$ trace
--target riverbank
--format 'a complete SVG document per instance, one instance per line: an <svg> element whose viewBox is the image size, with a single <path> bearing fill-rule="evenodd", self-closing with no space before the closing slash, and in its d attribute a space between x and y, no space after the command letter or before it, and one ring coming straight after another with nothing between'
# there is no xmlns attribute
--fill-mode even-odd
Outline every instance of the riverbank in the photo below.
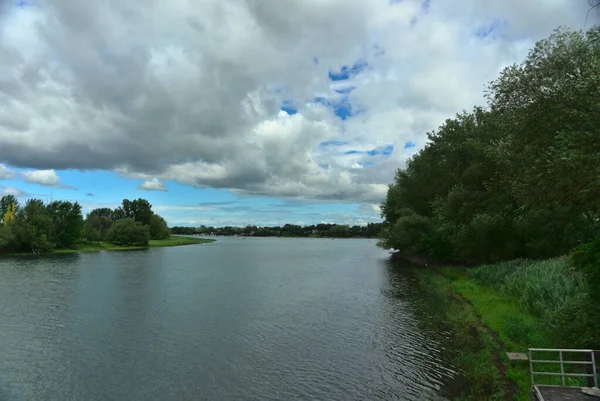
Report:
<svg viewBox="0 0 600 401"><path fill-rule="evenodd" d="M79 245L74 248L64 249L55 249L43 254L54 254L71 253L86 252L109 251L136 250L142 249L179 246L201 244L216 242L215 239L202 238L179 236L171 236L170 238L161 240L150 240L148 246L124 245L119 245L107 242L101 241L98 243L83 244ZM22 253L12 253L0 254L0 257L5 256L16 256L31 255L31 253Z"/></svg>
<svg viewBox="0 0 600 401"><path fill-rule="evenodd" d="M528 361L509 361L505 353L514 352L527 353L527 348L594 348L595 340L587 343L577 341L586 341L585 332L575 321L582 317L576 306L585 293L579 281L580 277L570 267L565 257L542 261L515 261L469 268L459 267L437 267L417 268L420 281L427 297L438 298L440 318L445 320L455 334L453 341L459 353L455 361L461 374L456 380L457 384L449 384L454 399L493 400L530 400L531 384ZM548 371L558 371L558 366L550 365ZM548 384L560 384L547 377ZM571 384L575 384L575 379L570 378ZM456 386L462 387L456 394Z"/></svg>

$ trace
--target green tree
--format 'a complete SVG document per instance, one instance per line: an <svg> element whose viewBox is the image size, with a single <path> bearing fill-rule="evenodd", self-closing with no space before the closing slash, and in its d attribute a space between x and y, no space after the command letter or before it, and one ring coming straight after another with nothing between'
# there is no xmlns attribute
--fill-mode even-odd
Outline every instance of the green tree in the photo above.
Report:
<svg viewBox="0 0 600 401"><path fill-rule="evenodd" d="M54 245L49 239L52 228L52 219L42 201L38 199L30 199L23 208L20 208L14 221L10 226L15 238L15 245L18 250L29 250L33 253L40 253L52 249Z"/></svg>
<svg viewBox="0 0 600 401"><path fill-rule="evenodd" d="M0 222L4 223L4 218L6 214L9 210L9 208L13 208L18 209L19 205L18 201L14 195L6 195L1 198L0 199ZM16 210L13 211L16 212Z"/></svg>
<svg viewBox="0 0 600 401"><path fill-rule="evenodd" d="M84 224L80 203L73 203L66 201L55 201L47 205L48 214L52 220L52 224L50 232L50 241L54 243L57 248L68 248L73 246L82 239Z"/></svg>
<svg viewBox="0 0 600 401"><path fill-rule="evenodd" d="M11 227L5 225L0 227L0 251L8 251L8 252L12 251L15 245L15 237L12 231Z"/></svg>
<svg viewBox="0 0 600 401"><path fill-rule="evenodd" d="M90 234L99 241L104 238L114 221L116 216L113 211L109 208L99 208L93 210L87 215L85 223L86 227L86 232ZM86 233L86 239L91 240L87 235Z"/></svg>
<svg viewBox="0 0 600 401"><path fill-rule="evenodd" d="M108 233L107 238L108 241L116 244L125 245L137 245L146 246L149 242L149 228L141 223L137 222L132 218L126 218L117 221L112 225Z"/></svg>
<svg viewBox="0 0 600 401"><path fill-rule="evenodd" d="M170 231L166 222L161 216L154 214L150 217L148 228L149 226L149 233L150 239L166 239L170 237Z"/></svg>
<svg viewBox="0 0 600 401"><path fill-rule="evenodd" d="M152 206L147 200L140 198L132 201L128 199L124 199L120 208L116 209L114 212L115 217L122 218L133 218L137 222L147 225L150 223L150 217L154 214L152 210Z"/></svg>
<svg viewBox="0 0 600 401"><path fill-rule="evenodd" d="M600 228L600 142L597 128L600 124L600 28L596 27L586 32L557 31L547 39L538 42L524 62L505 69L497 80L491 83L488 92L489 110L477 107L470 113L464 112L447 121L437 130L428 134L429 143L407 163L406 168L398 170L381 207L386 227L386 244L409 253L418 252L432 257L477 262L523 257L538 258L564 254L578 244L590 241Z"/></svg>

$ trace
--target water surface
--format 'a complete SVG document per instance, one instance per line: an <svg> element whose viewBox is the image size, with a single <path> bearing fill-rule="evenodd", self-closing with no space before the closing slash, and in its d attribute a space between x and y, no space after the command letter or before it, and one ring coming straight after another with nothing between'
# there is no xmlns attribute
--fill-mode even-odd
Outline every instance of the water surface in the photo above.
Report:
<svg viewBox="0 0 600 401"><path fill-rule="evenodd" d="M375 242L363 239L331 240L326 239L220 238L212 244L120 252L106 252L0 259L0 400L172 400L225 399L264 400L286 399L353 400L363 399L438 400L441 386L452 374L451 364L444 360L444 334L426 330L420 323L427 312L408 270L390 265L388 253L376 247Z"/></svg>

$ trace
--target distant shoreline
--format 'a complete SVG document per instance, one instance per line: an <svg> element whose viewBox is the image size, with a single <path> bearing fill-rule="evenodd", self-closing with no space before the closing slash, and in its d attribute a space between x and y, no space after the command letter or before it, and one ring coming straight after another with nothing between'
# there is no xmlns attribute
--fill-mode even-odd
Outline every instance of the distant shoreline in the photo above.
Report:
<svg viewBox="0 0 600 401"><path fill-rule="evenodd" d="M81 245L75 248L61 249L54 249L50 251L42 253L38 255L47 255L73 253L107 251L139 250L153 248L180 246L202 244L215 242L215 239L202 238L182 236L173 235L170 238L162 240L150 240L148 246L126 245L119 245L106 242L102 242L98 243ZM30 252L17 252L15 253L0 253L0 258L5 257L35 255Z"/></svg>
<svg viewBox="0 0 600 401"><path fill-rule="evenodd" d="M174 236L179 236L191 238L199 238L197 237L206 238L226 237L249 238L285 238L296 239L300 238L313 239L361 239L376 240L380 240L380 238L374 237L362 237L358 236L352 237L344 237L322 236L292 236L288 235L284 236L280 235L272 235L268 236L256 235L222 235L188 234L171 234Z"/></svg>

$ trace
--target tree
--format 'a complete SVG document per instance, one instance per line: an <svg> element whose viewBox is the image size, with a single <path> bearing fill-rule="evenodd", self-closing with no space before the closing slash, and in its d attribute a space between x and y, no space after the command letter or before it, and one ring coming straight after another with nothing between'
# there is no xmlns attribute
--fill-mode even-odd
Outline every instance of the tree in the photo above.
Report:
<svg viewBox="0 0 600 401"><path fill-rule="evenodd" d="M54 244L51 243L49 239L52 226L52 219L42 201L38 199L30 199L23 208L19 210L15 219L11 224L11 230L14 235L16 248L19 250L23 250L27 249L36 254L53 248Z"/></svg>
<svg viewBox="0 0 600 401"><path fill-rule="evenodd" d="M166 222L161 216L154 214L150 217L149 226L148 224L149 230L149 235L151 239L166 239L170 237L170 231Z"/></svg>
<svg viewBox="0 0 600 401"><path fill-rule="evenodd" d="M74 246L82 237L84 226L84 222L80 204L76 202L72 203L67 201L54 201L47 206L48 213L52 221L52 227L50 231L50 241L54 243L59 248L66 248Z"/></svg>
<svg viewBox="0 0 600 401"><path fill-rule="evenodd" d="M10 227L5 225L0 227L0 251L11 251L15 244L15 237Z"/></svg>
<svg viewBox="0 0 600 401"><path fill-rule="evenodd" d="M99 208L91 211L87 216L85 223L86 227L86 231L88 234L93 233L93 238L97 238L97 241L100 241L106 234L115 220L115 215L113 211L109 208ZM86 237L89 241L90 239L86 233Z"/></svg>
<svg viewBox="0 0 600 401"><path fill-rule="evenodd" d="M7 226L12 222L13 222L16 216L17 210L17 204L18 203L14 202L13 203L9 205L6 211L3 216L2 223L6 226Z"/></svg>
<svg viewBox="0 0 600 401"><path fill-rule="evenodd" d="M0 222L4 222L4 217L7 212L9 208L13 208L13 214L18 209L19 205L18 201L14 195L6 195L1 198L0 199Z"/></svg>
<svg viewBox="0 0 600 401"><path fill-rule="evenodd" d="M140 198L132 201L125 199L122 202L122 206L116 210L115 210L114 214L120 218L133 218L137 222L148 225L150 221L150 217L153 215L152 206L147 200Z"/></svg>
<svg viewBox="0 0 600 401"><path fill-rule="evenodd" d="M136 245L147 246L149 242L149 228L141 223L137 222L132 218L126 218L117 221L113 224L108 233L107 238L108 241L116 244L125 245Z"/></svg>
<svg viewBox="0 0 600 401"><path fill-rule="evenodd" d="M437 130L428 134L429 143L407 162L406 168L398 170L381 207L386 227L386 244L409 254L423 254L431 257L475 262L492 261L522 257L535 258L557 256L569 252L574 246L591 240L600 229L600 146L597 128L600 124L600 26L583 33L558 30L547 39L538 42L524 62L507 68L491 83L487 94L489 109L477 107L471 112L464 112L447 121Z"/></svg>

